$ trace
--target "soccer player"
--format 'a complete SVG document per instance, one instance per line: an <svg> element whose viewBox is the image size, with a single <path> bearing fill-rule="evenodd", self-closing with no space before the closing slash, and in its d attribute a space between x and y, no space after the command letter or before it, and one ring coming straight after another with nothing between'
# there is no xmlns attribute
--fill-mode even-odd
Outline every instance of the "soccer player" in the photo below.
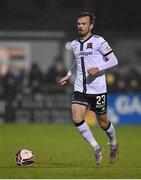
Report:
<svg viewBox="0 0 141 180"><path fill-rule="evenodd" d="M88 142L93 148L96 160L96 165L100 164L103 158L103 149L98 143L95 138L90 129L84 120L84 116L88 106L96 113L97 120L101 128L103 128L109 139L110 153L110 162L114 164L118 157L118 145L116 137L115 129L112 123L108 120L107 115L107 92L106 81L104 72L108 69L117 65L118 63L117 59L114 54L113 51L107 42L103 37L97 35L93 35L92 31L94 27L95 16L91 13L87 12L83 12L77 19L77 26L78 30L79 38L71 42L71 46L75 57L75 60L72 66L66 75L59 80L60 85L65 85L71 76L75 67L76 67L76 76L74 84L74 90L72 98L72 103L71 107L72 111L72 115L74 123L80 133Z"/></svg>

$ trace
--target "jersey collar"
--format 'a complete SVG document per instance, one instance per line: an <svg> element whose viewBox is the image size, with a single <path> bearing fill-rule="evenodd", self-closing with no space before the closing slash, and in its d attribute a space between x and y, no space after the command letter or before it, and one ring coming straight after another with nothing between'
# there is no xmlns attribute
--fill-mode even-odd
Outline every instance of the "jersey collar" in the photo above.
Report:
<svg viewBox="0 0 141 180"><path fill-rule="evenodd" d="M88 38L83 41L82 42L79 37L78 41L81 43L84 43L90 39L93 35L90 35Z"/></svg>

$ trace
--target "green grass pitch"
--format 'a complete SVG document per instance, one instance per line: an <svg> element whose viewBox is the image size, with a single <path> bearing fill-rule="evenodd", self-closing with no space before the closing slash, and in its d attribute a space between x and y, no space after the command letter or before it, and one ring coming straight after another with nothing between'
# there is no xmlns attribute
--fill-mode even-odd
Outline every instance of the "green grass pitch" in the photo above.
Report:
<svg viewBox="0 0 141 180"><path fill-rule="evenodd" d="M98 166L95 165L95 160L94 155L91 148L87 142L81 137L73 125L59 125L37 124L0 124L0 178L10 178L14 179L27 178L31 179L38 178L40 179L45 178L59 178L63 179L74 178L74 179L81 178L90 178L94 179L103 178L107 179L112 178L131 178L129 179L137 178L141 178L141 126L117 126L116 128L119 141L120 149L120 156L119 161L114 165L109 164L109 148L107 144L107 137L101 128L97 126L92 127L95 136L99 143L103 146L104 150L104 159L102 163ZM33 166L29 167L20 167L16 165L15 160L15 155L18 150L24 148L31 149L34 153L36 157L36 162Z"/></svg>

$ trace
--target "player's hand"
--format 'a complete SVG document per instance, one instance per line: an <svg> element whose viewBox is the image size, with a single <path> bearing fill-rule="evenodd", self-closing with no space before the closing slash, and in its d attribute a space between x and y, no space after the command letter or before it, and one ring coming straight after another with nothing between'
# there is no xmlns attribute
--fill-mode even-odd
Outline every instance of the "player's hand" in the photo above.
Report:
<svg viewBox="0 0 141 180"><path fill-rule="evenodd" d="M98 67L93 67L87 70L87 71L89 74L94 75L98 73L100 71Z"/></svg>
<svg viewBox="0 0 141 180"><path fill-rule="evenodd" d="M65 85L68 81L70 77L71 76L68 75L64 76L64 77L60 79L59 84L61 85Z"/></svg>

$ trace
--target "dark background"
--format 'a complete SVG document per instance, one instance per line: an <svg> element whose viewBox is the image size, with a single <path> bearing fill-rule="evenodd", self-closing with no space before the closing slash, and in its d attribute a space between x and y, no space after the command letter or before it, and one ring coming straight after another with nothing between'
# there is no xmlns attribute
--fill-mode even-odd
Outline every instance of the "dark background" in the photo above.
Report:
<svg viewBox="0 0 141 180"><path fill-rule="evenodd" d="M112 32L119 31L138 33L141 29L141 24L140 20L141 14L141 1L139 0L91 0L50 0L52 1L46 0L23 0L25 1L17 0L0 0L0 30L7 30L5 31L14 30L35 30L33 31L40 30L57 30L66 31L73 35L75 18L80 12L85 11L91 11L95 14L97 18L96 23L96 30L99 32L108 31Z"/></svg>

